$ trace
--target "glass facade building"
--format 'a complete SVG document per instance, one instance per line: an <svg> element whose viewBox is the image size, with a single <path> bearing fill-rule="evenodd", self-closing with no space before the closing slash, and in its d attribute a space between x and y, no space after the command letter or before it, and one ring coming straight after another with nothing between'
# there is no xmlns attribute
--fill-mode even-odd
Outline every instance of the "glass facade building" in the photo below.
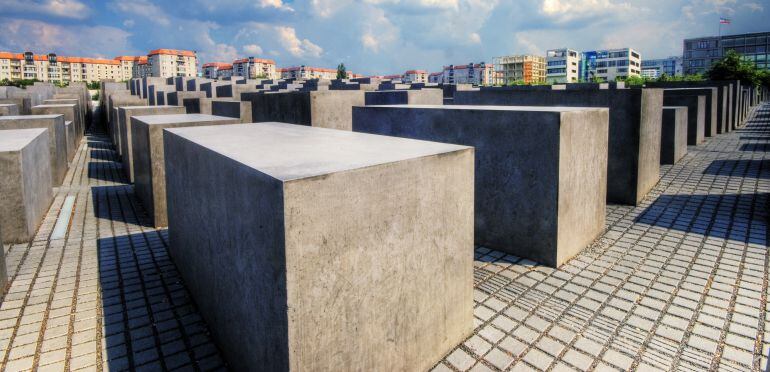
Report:
<svg viewBox="0 0 770 372"><path fill-rule="evenodd" d="M763 69L770 69L770 36L770 32L765 32L761 33L754 33L734 35L729 35L718 37L704 37L683 40L683 68L685 74L690 74L705 73L713 63L717 61L729 50L734 50L748 60L756 63L757 67Z"/></svg>

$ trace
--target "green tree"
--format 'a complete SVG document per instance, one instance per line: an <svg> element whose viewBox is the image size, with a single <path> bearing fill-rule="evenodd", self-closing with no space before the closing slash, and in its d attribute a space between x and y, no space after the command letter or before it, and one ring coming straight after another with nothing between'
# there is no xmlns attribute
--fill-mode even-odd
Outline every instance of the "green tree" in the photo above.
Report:
<svg viewBox="0 0 770 372"><path fill-rule="evenodd" d="M629 76L624 80L627 86L640 86L645 84L646 80L646 79L640 76L632 75L633 76Z"/></svg>
<svg viewBox="0 0 770 372"><path fill-rule="evenodd" d="M743 84L757 86L760 82L760 74L754 63L746 60L739 54L733 50L729 50L722 58L713 64L706 75L712 80L740 80Z"/></svg>
<svg viewBox="0 0 770 372"><path fill-rule="evenodd" d="M347 77L346 67L345 67L344 63L340 63L337 68L337 73L336 78L339 79L346 79Z"/></svg>

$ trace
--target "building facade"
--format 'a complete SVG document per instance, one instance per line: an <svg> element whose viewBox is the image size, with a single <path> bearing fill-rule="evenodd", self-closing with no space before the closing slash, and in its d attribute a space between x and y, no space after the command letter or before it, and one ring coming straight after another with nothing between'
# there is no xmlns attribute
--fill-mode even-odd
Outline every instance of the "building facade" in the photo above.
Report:
<svg viewBox="0 0 770 372"><path fill-rule="evenodd" d="M582 52L579 72L581 80L586 81L593 81L597 80L610 81L623 80L630 76L641 76L641 54L630 48L615 49Z"/></svg>
<svg viewBox="0 0 770 372"><path fill-rule="evenodd" d="M682 57L676 56L666 58L658 59L642 60L642 76L648 78L657 78L663 75L672 76L683 76L683 61Z"/></svg>
<svg viewBox="0 0 770 372"><path fill-rule="evenodd" d="M149 70L150 76L157 77L195 77L197 70L197 58L195 52L191 51L170 49L157 49L152 51L147 55L148 59L147 62Z"/></svg>
<svg viewBox="0 0 770 372"><path fill-rule="evenodd" d="M516 55L514 56L505 56L496 58L494 63L495 75L495 83L505 85L522 82L526 84L531 84L544 83L546 76L546 58L541 56L531 55Z"/></svg>
<svg viewBox="0 0 770 372"><path fill-rule="evenodd" d="M753 62L761 69L770 69L770 32L763 32L761 33L749 33L745 34L729 35L718 37L703 37L687 39L683 40L683 66L684 74L704 74L710 69L711 65L723 57L728 50L734 50L738 53L744 56L745 59Z"/></svg>
<svg viewBox="0 0 770 372"><path fill-rule="evenodd" d="M442 72L435 74L429 75L429 82L451 84L493 85L495 81L495 76L494 65L482 62L477 64L472 63L465 65L454 65L444 66Z"/></svg>
<svg viewBox="0 0 770 372"><path fill-rule="evenodd" d="M202 68L203 73L203 77L211 79L216 79L224 77L232 76L233 67L231 64L220 62L211 62L203 65Z"/></svg>
<svg viewBox="0 0 770 372"><path fill-rule="evenodd" d="M90 82L105 79L124 80L121 62L117 60L90 58L58 56L52 52L46 55L36 55L30 52L18 53L0 52L0 80L5 79L11 80L34 79L45 82L69 83L74 82Z"/></svg>
<svg viewBox="0 0 770 372"><path fill-rule="evenodd" d="M335 69L322 68L305 66L299 66L277 69L276 72L280 77L282 79L336 79L337 75L337 70ZM347 73L349 78L354 74L348 71Z"/></svg>
<svg viewBox="0 0 770 372"><path fill-rule="evenodd" d="M580 53L574 50L566 48L558 49L548 50L546 54L546 82L553 84L575 83L580 80Z"/></svg>
<svg viewBox="0 0 770 372"><path fill-rule="evenodd" d="M255 79L259 78L268 79L274 79L278 78L275 61L268 59L263 59L251 57L239 59L232 63L232 72L233 76L240 76L245 77L248 79Z"/></svg>
<svg viewBox="0 0 770 372"><path fill-rule="evenodd" d="M407 70L401 78L402 82L407 83L428 83L428 74L426 70Z"/></svg>

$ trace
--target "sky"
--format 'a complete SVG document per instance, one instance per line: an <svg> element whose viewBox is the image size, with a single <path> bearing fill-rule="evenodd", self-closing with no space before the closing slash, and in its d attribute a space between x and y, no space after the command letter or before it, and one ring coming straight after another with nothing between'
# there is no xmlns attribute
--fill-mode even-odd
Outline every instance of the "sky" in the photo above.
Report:
<svg viewBox="0 0 770 372"><path fill-rule="evenodd" d="M273 59L279 67L303 65L332 68L343 62L349 71L368 75L401 73L409 69L441 70L444 65L491 61L496 56L533 53L543 55L547 49L567 47L581 51L630 46L639 51L644 59L681 55L683 38L716 35L719 31L719 17L731 18L731 24L722 27L722 34L770 31L770 0L658 0L636 1L600 0L178 0L171 1L151 0L0 0L0 51L47 53L69 56L112 58L121 55L146 55L151 49L164 48L193 50L198 53L199 65L208 62L231 62L235 59L250 56Z"/></svg>

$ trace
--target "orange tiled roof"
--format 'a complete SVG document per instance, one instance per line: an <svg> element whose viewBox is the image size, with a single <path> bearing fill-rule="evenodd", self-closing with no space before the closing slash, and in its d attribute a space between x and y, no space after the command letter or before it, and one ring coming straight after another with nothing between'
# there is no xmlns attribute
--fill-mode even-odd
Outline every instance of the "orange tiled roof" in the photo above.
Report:
<svg viewBox="0 0 770 372"><path fill-rule="evenodd" d="M215 67L217 67L217 69L231 69L232 65L227 63L219 62L210 62L203 65L202 68Z"/></svg>
<svg viewBox="0 0 770 372"><path fill-rule="evenodd" d="M334 69L323 68L311 67L305 67L303 68L307 71L314 72L335 72L338 70ZM281 68L277 69L277 72L283 72L298 71L302 69L302 67L296 66L295 67Z"/></svg>
<svg viewBox="0 0 770 372"><path fill-rule="evenodd" d="M138 62L144 57L140 56L119 56L114 58L114 59L120 61L129 61ZM146 59L146 55L144 58Z"/></svg>
<svg viewBox="0 0 770 372"><path fill-rule="evenodd" d="M114 60L95 58L73 57L61 56L57 56L57 62L70 63L99 64L118 65L121 63L117 60ZM24 54L20 53L0 52L0 58L5 59L24 60ZM33 60L38 61L48 61L48 55L33 55Z"/></svg>
<svg viewBox="0 0 770 372"><path fill-rule="evenodd" d="M404 73L406 74L424 74L428 72L425 70L409 70Z"/></svg>
<svg viewBox="0 0 770 372"><path fill-rule="evenodd" d="M192 51L183 50L169 49L157 49L150 51L147 56L158 55L179 55L189 57L196 57L195 53Z"/></svg>

